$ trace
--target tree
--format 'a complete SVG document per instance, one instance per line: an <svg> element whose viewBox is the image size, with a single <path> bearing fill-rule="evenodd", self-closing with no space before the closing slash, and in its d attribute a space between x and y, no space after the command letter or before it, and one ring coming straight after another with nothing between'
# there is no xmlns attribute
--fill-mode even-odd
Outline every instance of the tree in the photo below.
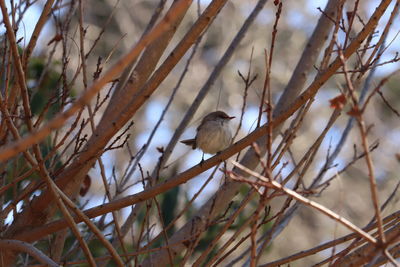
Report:
<svg viewBox="0 0 400 267"><path fill-rule="evenodd" d="M146 1L135 3L108 1L49 1L1 2L3 34L1 42L1 119L2 217L3 235L0 244L2 265L43 263L50 265L141 265L145 266L180 265L221 265L240 264L275 266L297 260L304 265L330 262L338 266L393 263L399 253L399 211L396 202L398 163L399 159L396 124L399 116L395 86L398 72L395 33L399 1L359 1L329 0L323 9L310 6L308 1L233 1L215 0L208 3L187 1ZM234 140L229 148L201 162L201 155L190 151L177 143L196 123L189 124L193 118L200 118L216 107L236 116ZM29 12L44 4L30 38L22 37ZM195 162L187 156L188 152L196 158Z"/></svg>

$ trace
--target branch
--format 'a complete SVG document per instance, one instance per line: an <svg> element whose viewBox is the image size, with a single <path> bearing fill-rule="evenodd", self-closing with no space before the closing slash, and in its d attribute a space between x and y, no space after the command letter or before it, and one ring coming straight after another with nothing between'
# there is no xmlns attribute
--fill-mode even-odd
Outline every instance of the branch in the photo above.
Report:
<svg viewBox="0 0 400 267"><path fill-rule="evenodd" d="M335 220L352 231L358 234L359 236L376 245L378 243L376 239L369 234L350 222L346 219L320 204L316 202L310 200L306 198L294 191L283 186L279 183L273 180L267 178L251 170L236 162L232 161L233 165L248 174L261 180L264 183L253 182L249 180L248 183L256 183L260 186L271 187L277 190L282 191L289 196L294 199L321 212L331 218ZM231 178L236 179L235 174L231 174ZM239 182L246 182L242 177Z"/></svg>
<svg viewBox="0 0 400 267"><path fill-rule="evenodd" d="M169 243L177 243L181 240L187 240L193 232L197 233L202 231L207 224L208 219L213 218L226 208L228 204L236 194L240 186L240 183L234 182L227 182L214 195L214 196L205 203L196 214L196 219L189 220L181 229L171 236ZM305 103L310 99L313 98L318 91L327 80L334 75L341 65L341 61L338 56L333 63L323 72L315 78L315 79L305 92L298 97L292 103L284 103L285 108L276 107L275 111L277 115L271 123L273 128L280 124L284 121L296 111ZM353 40L351 44L345 49L344 54L346 59L356 52L359 47L363 42L372 32L391 1L383 0L380 4L363 29ZM258 164L257 156L254 150L250 149L246 154L240 163L250 169L254 169ZM144 265L156 264L163 262L166 257L166 250L161 250L152 255L151 260L144 262ZM311 42L324 42L326 36L330 29L329 24L322 25L325 31L319 32L320 36L313 35ZM258 133L257 138L264 137L268 129L266 124L253 132L254 136ZM185 246L183 245L174 247L174 251L177 253L185 249ZM265 138L260 139L259 147L265 148ZM335 1L329 2L334 11L336 7ZM319 54L320 50L316 49L310 53L315 53ZM317 28L321 26L322 22L326 19L321 19ZM302 75L308 76L307 72ZM279 110L285 110L280 113ZM307 55L303 54L302 58Z"/></svg>
<svg viewBox="0 0 400 267"><path fill-rule="evenodd" d="M28 254L43 264L50 266L58 267L59 265L39 250L32 245L28 243L18 240L0 239L0 250L6 251L9 250L14 250L24 252Z"/></svg>
<svg viewBox="0 0 400 267"><path fill-rule="evenodd" d="M162 20L156 25L152 31L145 35L129 53L118 61L112 68L85 91L82 95L69 109L64 112L59 114L41 129L18 142L0 150L0 161L4 160L35 143L40 141L48 135L55 129L62 126L63 123L78 110L88 103L93 96L108 82L118 74L131 62L136 59L140 52L152 42L161 36L167 31L175 27L174 23L179 19L179 14L185 13L190 3L186 0L182 0L176 2ZM68 195L73 194L70 192L77 192L77 188L89 169L91 168L92 164L97 158L109 140L104 141L104 146L98 150L92 151L90 146L85 146L85 153L82 153L78 159L59 175L56 181L58 186ZM20 232L22 228L26 228L29 225L39 225L43 224L43 220L47 218L55 211L54 206L48 203L52 203L52 196L48 190L39 197L33 200L30 206L25 209L16 219L11 227L7 231L5 235L10 237ZM107 126L115 131L114 121L110 120L111 125ZM86 145L93 145L97 140L94 136L91 140L91 144ZM68 184L72 185L69 192L64 188ZM82 161L82 154L87 156ZM41 216L33 216L32 213L37 214Z"/></svg>
<svg viewBox="0 0 400 267"><path fill-rule="evenodd" d="M188 1L180 0L173 10L170 11L169 16L165 16L163 20L150 32L141 39L128 54L122 57L118 62L113 65L114 66L100 78L81 95L78 100L73 103L70 108L56 116L40 129L33 132L19 141L10 144L0 150L0 162L3 162L8 159L25 150L31 146L40 142L55 130L63 126L69 117L70 117L87 104L102 88L105 85L112 80L131 62L137 58L144 48L159 37L163 33L171 27L171 22L175 20L172 14L181 12L186 6Z"/></svg>

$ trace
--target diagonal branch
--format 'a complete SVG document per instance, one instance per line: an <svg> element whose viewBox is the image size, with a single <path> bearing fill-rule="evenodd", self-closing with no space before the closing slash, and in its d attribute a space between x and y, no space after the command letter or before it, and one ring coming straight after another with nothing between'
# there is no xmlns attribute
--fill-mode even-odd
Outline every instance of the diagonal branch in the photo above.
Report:
<svg viewBox="0 0 400 267"><path fill-rule="evenodd" d="M251 184L256 184L262 186L273 188L276 190L282 191L289 196L300 202L317 210L321 212L327 216L335 220L352 231L358 234L359 236L376 245L378 242L375 238L352 223L346 219L320 204L306 198L294 191L281 185L281 184L276 181L267 178L261 175L256 172L251 170L236 162L232 161L234 166L252 176L257 178L263 182L259 183L250 181L247 181ZM245 182L246 180L240 178L240 182ZM237 179L233 173L231 178Z"/></svg>
<svg viewBox="0 0 400 267"><path fill-rule="evenodd" d="M73 115L90 101L106 84L112 80L131 62L137 58L144 48L159 37L163 33L171 27L171 23L175 18L172 14L180 13L188 3L184 0L180 0L173 10L171 10L157 26L140 40L128 54L124 56L116 63L100 78L91 86L72 104L70 108L56 116L40 129L33 132L19 141L10 144L0 150L0 162L3 162L8 159L23 151L29 147L40 142L45 138L53 131L63 126L67 119Z"/></svg>
<svg viewBox="0 0 400 267"><path fill-rule="evenodd" d="M59 265L42 252L36 248L32 245L28 243L18 240L1 239L0 242L0 250L14 250L23 252L27 253L34 258L43 264L47 266L53 266L55 267L60 266Z"/></svg>
<svg viewBox="0 0 400 267"><path fill-rule="evenodd" d="M207 226L207 221L216 216L227 207L239 189L240 184L236 182L228 182L223 185L213 197L204 204L196 214L196 219L189 220L181 229L171 236L169 243L177 243L183 240L187 240L195 233L201 233ZM338 70L342 63L338 56L327 68L325 71L318 75L305 92L295 99L295 101L281 104L287 106L279 113L280 107L275 108L276 112L274 119L271 123L274 128L284 121L310 99L313 98L318 91L325 83ZM344 56L347 60L353 53L354 54L363 42L372 32L391 1L389 0L384 0L379 5L361 32L354 38L352 42L344 51ZM326 36L330 29L329 19L322 17L318 24L317 28L322 27L327 31L318 32L319 36L312 35L311 42L324 42ZM258 159L257 154L253 149L249 149L240 163L250 169L254 169L258 164ZM152 255L151 264L161 263L166 257L166 250L161 250ZM259 133L258 139L266 134L268 129L266 124L252 133ZM265 138L260 138L258 142L259 147L263 149L262 154L265 155ZM173 247L177 253L185 249L184 245ZM334 10L336 9L336 1L331 1L327 4ZM144 265L150 265L150 260L144 262ZM316 49L312 53L319 53L320 50ZM307 55L303 54L302 58ZM306 73L302 74L307 76Z"/></svg>

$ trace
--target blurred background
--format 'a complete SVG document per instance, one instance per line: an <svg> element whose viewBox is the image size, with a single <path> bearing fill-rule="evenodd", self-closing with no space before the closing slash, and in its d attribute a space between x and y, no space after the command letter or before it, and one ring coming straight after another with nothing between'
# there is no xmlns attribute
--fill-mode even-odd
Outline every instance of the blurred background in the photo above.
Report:
<svg viewBox="0 0 400 267"><path fill-rule="evenodd" d="M200 41L194 52L190 50L146 103L132 119L134 125L128 129L130 136L123 148L105 152L102 157L113 194L117 195L114 184L123 177L129 176L128 188L117 196L121 197L143 190L141 182L142 174L152 173L161 155L160 150L167 145L185 113L246 18L254 7L256 0L242 1L229 1ZM242 111L244 115L241 127L235 140L240 140L256 127L265 74L265 49L270 49L276 6L270 0L252 26L206 97L181 139L193 138L200 120L210 111L223 110L236 118L231 124L233 132L238 128ZM139 1L87 0L84 4L85 48L86 52L96 43L87 60L88 73L94 74L100 60L105 71L132 47L140 38L159 2L154 0ZM47 73L41 90L32 91L32 106L41 109L41 100L48 98L46 88L63 86L59 76L65 67L68 81L72 81L80 63L78 40L78 15L70 16L67 39L60 42L56 40L66 23L63 19L71 10L61 4L52 13L51 17L39 38L38 45L34 52L28 83L33 88L37 88L39 77ZM324 176L326 180L338 174L322 193L312 198L361 227L367 224L374 215L365 160L359 160L342 173L337 173L352 160L355 154L362 151L359 130L354 126L343 149L334 162L334 166ZM283 1L283 8L278 25L270 77L272 97L275 103L288 82L306 44L327 2L322 0L315 1L300 0L296 1ZM378 145L372 154L381 202L385 201L399 181L400 118L376 95L371 101L365 115L369 131L369 143ZM279 236L271 244L261 261L274 260L317 245L349 232L327 217L307 207L303 207ZM319 92L290 149L290 153L286 153L277 169L282 168L281 173L284 178L321 133L332 111L329 100L340 94L339 88L344 84L343 75L335 75ZM306 186L314 179L324 165L327 156L337 144L345 126L350 117L344 112L329 131L303 181ZM169 178L199 163L203 153L178 143L161 174L162 178ZM205 172L174 190L175 198L166 209L175 214L192 197L197 193L212 170ZM45 1L34 1L26 11L16 35L22 47L30 37ZM79 201L87 208L101 204L104 200L104 188L100 176L100 169L97 164L90 172L91 184L88 193ZM164 56L165 58L210 2L206 0L194 1ZM216 175L196 199L187 215L176 223L175 229L179 228L192 213L214 194L225 178L218 170ZM398 37L400 23L397 16L386 40L387 48L379 62L386 62L396 58L400 45ZM391 106L400 110L399 76L395 74L381 90ZM363 0L358 10L359 20L355 20L353 36L362 29L362 20L367 21L379 2L375 0ZM399 68L398 60L378 67L372 81L372 88L378 85L380 80ZM311 256L292 266L308 266L330 255L332 250ZM395 195L383 214L388 215L399 209L399 194ZM80 94L84 87L79 76L72 87L72 97ZM254 81L247 90L239 73L246 76L249 71ZM278 197L268 204L273 210L280 207L284 199ZM108 102L107 98L105 103L95 115L95 122L99 121ZM248 246L239 247L227 262L240 255ZM118 213L122 223L131 209L127 208ZM177 89L176 86L189 61L188 71ZM350 10L356 1L346 1L345 9ZM103 99L111 87L101 90L99 98ZM317 73L317 65L308 79L310 83ZM68 53L69 63L62 62L63 53ZM168 101L172 101L162 120L160 120ZM50 70L42 68L48 61L52 61ZM82 133L90 135L90 127L86 127ZM4 25L0 25L0 34L5 33ZM383 22L387 21L390 12L386 12ZM380 33L386 24L382 23L378 28ZM255 199L251 205L255 206L259 203ZM243 198L245 191L236 198ZM243 216L250 216L244 209ZM126 243L133 241L127 236ZM342 33L337 38L345 38ZM7 220L12 220L12 212Z"/></svg>

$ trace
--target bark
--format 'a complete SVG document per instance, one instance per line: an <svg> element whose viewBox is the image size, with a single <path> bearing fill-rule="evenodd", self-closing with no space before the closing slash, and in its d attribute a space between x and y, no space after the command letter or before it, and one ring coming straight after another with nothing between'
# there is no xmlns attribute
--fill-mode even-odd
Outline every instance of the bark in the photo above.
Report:
<svg viewBox="0 0 400 267"><path fill-rule="evenodd" d="M229 204L237 193L242 183L228 181L216 192L214 196L205 203L199 210L195 216L178 231L169 238L168 244L179 244L169 247L174 256L176 256L185 249L190 246L190 242L182 242L186 240L196 240L197 237L206 230L210 221L227 208ZM290 81L277 105L273 116L276 117L283 111L287 109L300 93L304 86L306 79L322 49L322 48L333 25L334 24L327 18L322 15L305 49ZM168 251L163 249L151 255L151 257L143 262L143 266L158 266L168 258ZM258 157L253 149L249 149L243 158L240 163L250 169L255 169L258 164ZM325 10L329 14L335 14L336 8L340 0L330 0ZM262 154L265 154L266 138L262 137L256 142L262 150ZM183 243L188 244L186 247Z"/></svg>

